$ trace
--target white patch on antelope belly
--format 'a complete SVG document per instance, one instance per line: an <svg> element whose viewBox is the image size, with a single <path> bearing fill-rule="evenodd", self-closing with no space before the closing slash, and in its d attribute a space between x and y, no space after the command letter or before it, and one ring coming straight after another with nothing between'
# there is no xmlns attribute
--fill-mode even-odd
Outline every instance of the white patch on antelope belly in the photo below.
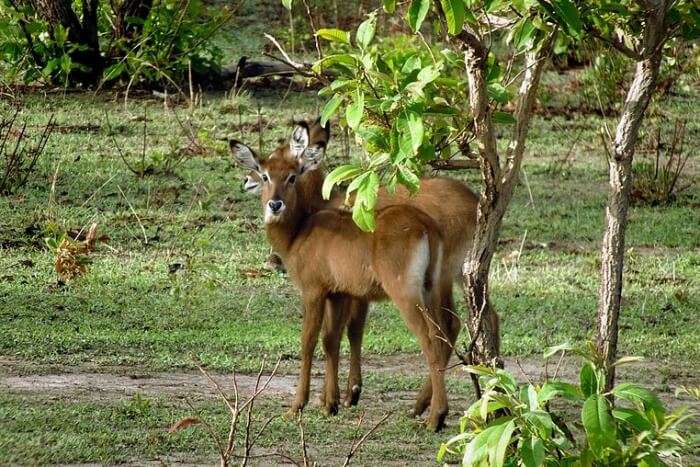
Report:
<svg viewBox="0 0 700 467"><path fill-rule="evenodd" d="M406 284L411 286L422 291L425 278L426 271L429 265L430 258L429 243L427 234L424 234L414 248L414 251L408 266L406 273Z"/></svg>

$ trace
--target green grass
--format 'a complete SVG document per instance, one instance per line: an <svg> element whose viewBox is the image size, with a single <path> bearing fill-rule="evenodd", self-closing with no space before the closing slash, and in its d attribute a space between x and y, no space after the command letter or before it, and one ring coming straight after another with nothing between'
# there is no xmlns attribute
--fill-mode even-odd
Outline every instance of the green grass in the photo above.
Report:
<svg viewBox="0 0 700 467"><path fill-rule="evenodd" d="M301 316L298 294L285 278L262 267L269 250L264 240L258 202L241 192L242 172L233 166L223 139L232 135L258 148L255 113L235 110L241 100L253 109L259 103L266 123L263 152L271 150L279 139L287 136L292 115L314 115L320 102L314 94L291 94L284 102L279 92L259 92L235 99L205 94L203 103L190 114L185 106L166 111L159 99L135 98L125 107L110 94L26 95L23 115L35 135L53 112L59 125L29 185L15 195L0 197L0 358L11 359L25 374L65 369L67 365L124 365L147 372L192 369L195 358L217 371L255 371L262 356L297 358ZM603 120L588 116L535 118L524 169L530 187L520 184L506 218L493 269L492 296L502 318L503 354L522 357L539 354L544 345L580 341L593 337L607 175L603 152L596 134ZM44 394L0 393L0 462L123 462L166 458L191 462L212 460L214 449L202 429L167 436L162 429L189 411L182 400L155 397L142 412L132 410L133 400L74 400L64 395L53 399ZM675 204L664 208L638 207L631 209L620 342L621 352L669 362L680 368L696 369L700 356L700 234L697 212L700 195L695 185ZM429 462L442 436L428 435L415 422L397 413L359 458ZM93 253L87 274L57 288L52 255L43 238L85 227L94 221L109 239ZM363 352L372 357L418 352L418 346L390 304L372 307ZM334 445L349 446L358 412L341 411L341 419L326 419L313 409L308 414L309 443L325 456L335 457ZM147 115L146 163L156 167L189 142L177 120L191 120L206 151L188 157L171 172L136 178L121 160L120 150L133 166L141 161L144 107ZM390 391L418 389L421 377L367 374L366 385L379 395L367 402L370 419L379 420L383 410L404 411L411 403L397 402ZM687 141L697 141L700 131L696 96L681 96L662 103L653 118L669 126L676 116L688 117ZM263 445L297 450L296 426L275 421ZM209 399L195 402L222 430L226 422L222 406ZM280 412L281 398L272 397L261 402L260 417ZM450 382L450 393L466 395L467 378ZM330 161L339 161L341 142L336 138L329 148ZM581 132L566 164L555 165ZM478 190L477 173L463 175ZM179 273L168 273L173 263L186 265ZM697 161L691 158L688 173L697 175ZM453 413L465 407L453 404ZM292 362L284 370L294 372Z"/></svg>

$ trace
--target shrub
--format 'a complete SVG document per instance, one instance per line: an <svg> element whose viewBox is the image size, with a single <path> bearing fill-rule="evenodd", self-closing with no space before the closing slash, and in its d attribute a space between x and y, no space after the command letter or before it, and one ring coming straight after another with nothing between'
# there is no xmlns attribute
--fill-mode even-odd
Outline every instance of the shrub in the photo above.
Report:
<svg viewBox="0 0 700 467"><path fill-rule="evenodd" d="M210 39L229 17L229 10L221 9L212 14L205 6L202 0L161 0L155 2L146 20L140 22L140 37L136 39L129 37L122 37L115 40L107 52L108 56L114 57L114 63L105 70L104 81L111 81L124 78L134 83L157 83L162 84L184 83L188 81L190 71L196 76L205 75L210 72L219 73L224 53Z"/></svg>
<svg viewBox="0 0 700 467"><path fill-rule="evenodd" d="M581 75L582 94L589 108L600 110L604 113L616 109L623 102L625 90L624 85L629 81L625 79L629 71L629 60L616 53L605 51L601 51L596 57L591 66L587 67Z"/></svg>
<svg viewBox="0 0 700 467"><path fill-rule="evenodd" d="M646 152L641 151L642 160L633 166L633 182L631 194L632 201L637 204L664 205L674 202L682 192L689 188L688 184L682 184L681 176L684 170L690 154L684 151L685 122L678 120L675 125L673 132L668 142L662 141L660 125L657 129ZM649 153L654 154L649 158Z"/></svg>
<svg viewBox="0 0 700 467"><path fill-rule="evenodd" d="M32 144L30 135L27 130L27 122L19 123L18 118L20 110L16 109L10 117L0 117L0 194L13 194L27 183L44 151L46 145L55 125L52 115L36 142Z"/></svg>
<svg viewBox="0 0 700 467"><path fill-rule="evenodd" d="M659 466L678 455L685 442L678 430L679 425L689 417L681 410L669 414L655 394L640 386L628 383L618 384L608 393L604 392L605 371L592 343L587 350L577 352L583 359L578 385L552 379L540 384L519 384L511 374L501 369L494 369L481 366L468 367L468 371L478 375L484 391L482 397L467 410L461 420L460 433L443 444L438 453L438 460L443 460L449 454L459 454L465 466L558 466L565 465L588 466ZM573 431L577 423L572 419L566 419L573 408L578 412L582 430ZM567 350L569 346L557 346L545 353L545 357ZM562 414L555 413L550 406L555 402L566 407ZM637 359L621 358L615 365L620 365Z"/></svg>
<svg viewBox="0 0 700 467"><path fill-rule="evenodd" d="M94 25L88 24L84 11L81 27L85 30L97 28L97 36L93 48L99 49L91 53L89 45L80 41L80 37L56 20L47 21L46 14L34 8L31 2L17 2L13 0L0 0L0 56L4 65L0 69L4 81L10 82L93 85L124 78L131 83L178 87L189 80L190 72L196 77L219 73L223 53L210 39L233 15L228 7L207 8L202 0L156 0L142 3L137 17L127 12L135 1L110 2L100 1ZM68 18L82 16L69 11Z"/></svg>

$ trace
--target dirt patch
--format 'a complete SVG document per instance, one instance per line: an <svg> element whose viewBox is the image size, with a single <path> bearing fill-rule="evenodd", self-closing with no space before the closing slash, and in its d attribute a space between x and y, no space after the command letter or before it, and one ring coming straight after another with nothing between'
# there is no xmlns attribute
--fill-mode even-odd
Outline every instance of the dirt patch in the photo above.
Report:
<svg viewBox="0 0 700 467"><path fill-rule="evenodd" d="M24 361L0 357L0 390L24 393L41 393L76 400L111 400L131 397L137 393L150 396L166 396L216 397L216 393L203 375L197 371L150 372L144 368L120 366L105 367L90 365L78 367L56 366L40 368ZM681 387L700 387L700 376L695 368L674 366L669 363L654 361L642 361L620 367L618 371L619 382L637 382L655 390L661 398L671 405L689 405L698 409L700 404L687 396L676 396L675 391ZM543 380L545 373L551 377L556 374L561 380L574 381L578 380L579 361L574 358L565 358L557 370L557 361L551 361L546 371L540 357L520 359L505 358L505 366L520 380L537 382ZM391 356L372 356L364 359L363 374L419 376L425 373L424 358L419 354L402 354ZM297 361L286 361L269 384L266 394L288 397L294 394L297 380ZM252 394L258 375L249 374L237 374L236 383L242 395ZM316 361L315 370L312 374L312 393L318 393L323 383L323 368L320 362ZM233 374L210 373L226 392L233 391ZM388 391L381 394L381 399L412 400L416 395L411 391ZM447 373L448 378L459 378L463 373L458 366ZM340 366L339 376L344 381L348 371L347 361ZM263 382L269 373L264 373Z"/></svg>

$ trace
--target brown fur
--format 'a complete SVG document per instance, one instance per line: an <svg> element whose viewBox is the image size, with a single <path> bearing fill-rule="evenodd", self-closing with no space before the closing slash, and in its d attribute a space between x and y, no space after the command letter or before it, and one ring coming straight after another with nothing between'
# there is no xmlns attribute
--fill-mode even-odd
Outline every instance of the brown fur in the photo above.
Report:
<svg viewBox="0 0 700 467"><path fill-rule="evenodd" d="M427 213L441 228L444 234L445 250L441 288L442 306L447 324L443 332L453 344L461 328L460 320L453 313L453 281L461 278L461 266L470 246L476 222L476 207L479 199L464 183L450 178L422 178L419 191L413 196L403 187L398 187L394 196L381 189L378 198L378 209L395 204L407 204ZM324 347L326 351L327 367L322 403L330 414L336 412L339 399L337 375L328 371L329 367L337 369L342 331L346 326L350 345L350 370L344 403L348 406L357 404L362 387L361 368L361 345L368 306L367 302L349 297L330 301L328 307L340 308L334 314L329 309L326 314L328 319L324 321ZM319 194L324 179L323 168L303 174L297 183L303 185L302 191L308 205L319 207L343 208L345 193L337 193L325 206ZM428 379L416 402L414 414L421 414L427 407L431 398L431 387ZM311 124L312 144L329 135L327 131L319 132L317 124ZM288 157L288 147L282 147L269 157ZM248 177L261 183L254 171ZM446 364L451 354L451 350L443 359ZM311 176L315 171L319 176ZM322 145L328 144L325 138ZM334 319L333 314L341 316Z"/></svg>
<svg viewBox="0 0 700 467"><path fill-rule="evenodd" d="M396 304L409 328L416 334L428 362L432 392L430 399L431 411L428 424L433 429L440 429L447 413L447 400L444 384L444 355L449 355L449 349L440 334L447 326L439 309L441 304L442 238L440 227L427 215L414 207L403 204L387 206L377 211L377 230L370 234L359 230L348 213L333 209L326 209L310 214L303 200L300 185L292 182L293 177L302 175L306 165L303 161L273 156L261 163L240 143L232 142L232 148L239 162L254 169L264 178L261 199L266 210L266 228L268 239L274 249L283 259L292 280L302 292L305 312L303 325L300 380L292 412L300 411L308 401L311 362L318 335L326 313L329 322L335 317L338 322L336 326L327 326L326 330L342 325L348 314L325 307L327 300L340 306L348 295L365 302L389 298ZM284 203L281 213L272 215L267 205L271 201ZM327 352L338 354L335 340L323 338ZM337 376L337 358L327 360L327 371Z"/></svg>

